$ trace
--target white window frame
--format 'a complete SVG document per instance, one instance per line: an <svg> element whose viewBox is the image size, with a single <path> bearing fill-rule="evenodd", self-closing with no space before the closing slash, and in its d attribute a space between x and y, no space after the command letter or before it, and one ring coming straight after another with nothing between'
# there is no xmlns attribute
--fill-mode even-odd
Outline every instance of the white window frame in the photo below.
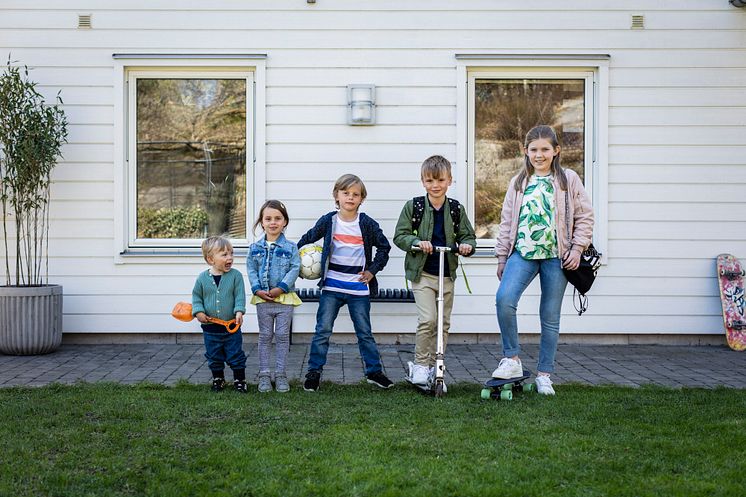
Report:
<svg viewBox="0 0 746 497"><path fill-rule="evenodd" d="M115 138L114 142L115 164L114 196L115 202L115 256L118 263L126 262L132 256L177 256L191 255L201 258L200 239L138 239L136 235L136 98L136 82L138 78L229 79L245 79L247 85L246 112L246 191L249 198L246 208L246 239L232 239L235 248L241 249L249 246L250 226L265 196L266 169L265 164L265 80L265 55L173 55L159 54L145 55L115 54Z"/></svg>
<svg viewBox="0 0 746 497"><path fill-rule="evenodd" d="M592 200L595 214L594 245L603 255L603 263L608 257L608 82L609 56L604 54L570 55L553 54L549 55L523 54L457 54L457 156L457 170L467 180L456 185L459 197L467 199L467 212L471 219L475 219L475 160L474 156L475 142L475 83L477 79L585 79L585 85L585 186ZM481 240L478 246L482 251L491 254L494 247L494 241Z"/></svg>

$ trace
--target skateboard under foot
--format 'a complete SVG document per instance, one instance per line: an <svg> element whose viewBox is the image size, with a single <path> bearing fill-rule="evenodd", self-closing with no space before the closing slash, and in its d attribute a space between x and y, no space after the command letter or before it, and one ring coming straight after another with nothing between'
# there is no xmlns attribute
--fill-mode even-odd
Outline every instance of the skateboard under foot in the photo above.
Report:
<svg viewBox="0 0 746 497"><path fill-rule="evenodd" d="M492 398L499 400L512 400L514 391L532 392L535 391L535 384L531 383L523 383L530 378L532 373L528 369L523 369L523 373L521 376L507 379L492 378L484 383L484 387L481 392L481 398L485 400Z"/></svg>

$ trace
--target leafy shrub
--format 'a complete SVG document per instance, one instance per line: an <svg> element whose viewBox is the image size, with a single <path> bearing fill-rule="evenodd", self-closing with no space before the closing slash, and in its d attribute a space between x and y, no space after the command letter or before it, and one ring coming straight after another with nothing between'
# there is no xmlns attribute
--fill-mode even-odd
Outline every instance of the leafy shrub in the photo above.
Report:
<svg viewBox="0 0 746 497"><path fill-rule="evenodd" d="M208 213L198 206L192 207L160 208L159 209L145 208L138 209L138 238L200 238L204 236L205 226L208 222Z"/></svg>

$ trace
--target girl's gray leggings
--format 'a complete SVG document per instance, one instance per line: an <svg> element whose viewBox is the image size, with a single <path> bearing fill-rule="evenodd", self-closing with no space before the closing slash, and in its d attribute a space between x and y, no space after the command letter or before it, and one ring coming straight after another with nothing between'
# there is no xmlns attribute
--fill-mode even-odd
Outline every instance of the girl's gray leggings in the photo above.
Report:
<svg viewBox="0 0 746 497"><path fill-rule="evenodd" d="M293 306L271 302L266 302L256 305L259 331L258 343L259 357L259 374L266 374L270 372L270 359L273 335L276 343L276 361L275 374L286 374L286 366L289 347L289 336L293 313Z"/></svg>

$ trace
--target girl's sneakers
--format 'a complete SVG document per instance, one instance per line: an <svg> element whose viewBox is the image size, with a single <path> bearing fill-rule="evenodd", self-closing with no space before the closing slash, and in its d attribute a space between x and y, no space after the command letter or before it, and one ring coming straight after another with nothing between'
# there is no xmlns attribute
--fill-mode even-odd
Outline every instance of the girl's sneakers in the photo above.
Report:
<svg viewBox="0 0 746 497"><path fill-rule="evenodd" d="M500 361L498 367L493 371L492 376L493 378L504 379L509 379L519 377L523 375L523 370L521 361L506 357Z"/></svg>
<svg viewBox="0 0 746 497"><path fill-rule="evenodd" d="M272 386L271 379L269 374L261 374L259 377L258 386L258 390L260 393L264 393L272 391L273 387Z"/></svg>
<svg viewBox="0 0 746 497"><path fill-rule="evenodd" d="M288 392L290 388L286 375L282 374L283 375L277 374L275 380L275 387L276 391L281 393Z"/></svg>
<svg viewBox="0 0 746 497"><path fill-rule="evenodd" d="M552 382L549 376L545 375L538 375L535 382L537 389L537 393L545 395L555 395L555 392L552 386Z"/></svg>

